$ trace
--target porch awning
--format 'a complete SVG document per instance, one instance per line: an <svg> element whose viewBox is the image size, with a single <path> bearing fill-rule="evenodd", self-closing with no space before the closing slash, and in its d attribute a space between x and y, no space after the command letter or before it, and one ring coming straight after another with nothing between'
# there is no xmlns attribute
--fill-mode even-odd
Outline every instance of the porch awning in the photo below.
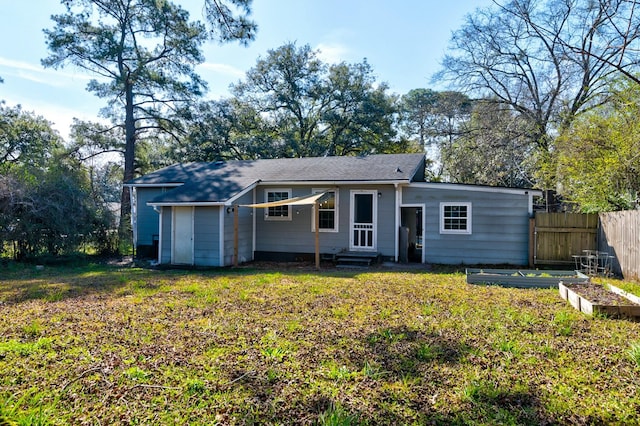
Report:
<svg viewBox="0 0 640 426"><path fill-rule="evenodd" d="M318 201L330 191L330 190L305 196L270 202L251 204L240 205L241 207L258 208L267 208L281 206L312 205L316 204ZM238 211L237 207L234 211L234 265L237 265L238 230ZM319 226L315 226L315 261L316 269L320 269ZM319 209L315 209L315 224L319 223Z"/></svg>
<svg viewBox="0 0 640 426"><path fill-rule="evenodd" d="M293 206L300 205L313 205L329 191L318 193L300 197L296 197L288 199L270 202L252 204L240 205L241 207L260 208L266 208L289 205Z"/></svg>

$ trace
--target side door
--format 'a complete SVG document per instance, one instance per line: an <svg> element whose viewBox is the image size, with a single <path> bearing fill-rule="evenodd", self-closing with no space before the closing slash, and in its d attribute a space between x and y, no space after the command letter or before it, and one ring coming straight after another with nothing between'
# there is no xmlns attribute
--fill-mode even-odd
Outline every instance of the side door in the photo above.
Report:
<svg viewBox="0 0 640 426"><path fill-rule="evenodd" d="M350 250L357 251L375 251L377 248L377 190L352 190L350 196Z"/></svg>
<svg viewBox="0 0 640 426"><path fill-rule="evenodd" d="M173 217L172 248L172 264L193 264L193 254L194 250L193 243L193 207L173 207Z"/></svg>

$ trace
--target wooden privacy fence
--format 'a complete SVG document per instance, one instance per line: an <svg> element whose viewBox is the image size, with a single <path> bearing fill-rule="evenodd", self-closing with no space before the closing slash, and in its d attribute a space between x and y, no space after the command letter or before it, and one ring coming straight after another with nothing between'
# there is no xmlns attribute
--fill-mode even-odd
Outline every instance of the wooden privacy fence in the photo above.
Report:
<svg viewBox="0 0 640 426"><path fill-rule="evenodd" d="M536 212L535 217L532 221L531 229L532 233L530 252L530 265L558 265L569 266L575 263L573 255L579 255L585 250L597 250L597 239L598 215L594 214L566 213L556 213Z"/></svg>
<svg viewBox="0 0 640 426"><path fill-rule="evenodd" d="M615 257L613 264L613 272L618 275L622 275L626 279L640 280L640 210L625 211L604 213L599 214L599 220L600 224L598 232L599 250L606 251Z"/></svg>

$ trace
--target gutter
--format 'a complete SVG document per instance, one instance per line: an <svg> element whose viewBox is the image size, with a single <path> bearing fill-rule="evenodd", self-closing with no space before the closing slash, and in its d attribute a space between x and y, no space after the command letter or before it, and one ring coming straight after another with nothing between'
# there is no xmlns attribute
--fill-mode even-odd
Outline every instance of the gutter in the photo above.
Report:
<svg viewBox="0 0 640 426"><path fill-rule="evenodd" d="M233 205L235 201L246 194L251 191L257 186L260 181L256 181L225 201L204 201L200 202L196 201L174 202L156 202L150 201L146 203L149 206L155 207L166 206L222 206L229 206Z"/></svg>
<svg viewBox="0 0 640 426"><path fill-rule="evenodd" d="M480 186L465 184L443 183L413 182L408 186L418 188L441 189L456 190L465 191L484 192L505 193L523 195L542 196L543 191L534 189L497 187Z"/></svg>
<svg viewBox="0 0 640 426"><path fill-rule="evenodd" d="M405 179L400 180L363 180L353 181L337 180L329 181L325 180L319 181L260 181L259 184L264 185L281 186L285 185L292 186L303 186L308 185L321 186L325 186L329 185L339 187L337 186L352 185L392 185L409 184L411 180Z"/></svg>
<svg viewBox="0 0 640 426"><path fill-rule="evenodd" d="M161 207L182 206L186 207L191 206L221 206L230 205L225 202L194 202L188 201L186 202L160 202L156 203L152 202L147 202L146 205L154 207Z"/></svg>
<svg viewBox="0 0 640 426"><path fill-rule="evenodd" d="M136 184L127 183L123 184L124 187L135 188L135 187L148 188L159 187L157 188L166 187L178 187L184 185L184 183L169 183L147 184Z"/></svg>

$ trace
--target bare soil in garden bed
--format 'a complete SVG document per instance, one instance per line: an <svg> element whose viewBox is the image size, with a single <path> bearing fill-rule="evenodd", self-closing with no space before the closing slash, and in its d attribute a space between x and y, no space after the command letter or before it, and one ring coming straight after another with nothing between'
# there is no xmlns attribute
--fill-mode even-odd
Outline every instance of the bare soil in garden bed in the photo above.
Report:
<svg viewBox="0 0 640 426"><path fill-rule="evenodd" d="M625 305L637 305L625 297L624 297L610 291L602 285L594 283L578 283L574 284L566 284L567 287L586 299L595 304L602 305L622 306Z"/></svg>

